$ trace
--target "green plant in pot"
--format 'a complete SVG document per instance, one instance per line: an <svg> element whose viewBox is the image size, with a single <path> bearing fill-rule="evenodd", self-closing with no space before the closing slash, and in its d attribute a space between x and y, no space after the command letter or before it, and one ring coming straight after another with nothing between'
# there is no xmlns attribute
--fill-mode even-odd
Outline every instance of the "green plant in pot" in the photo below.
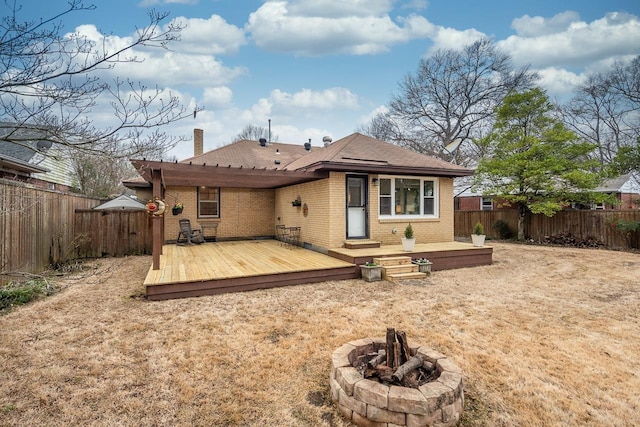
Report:
<svg viewBox="0 0 640 427"><path fill-rule="evenodd" d="M406 227L404 232L404 236L402 239L402 243L404 251L410 252L413 251L415 243L414 232L412 225L409 223Z"/></svg>
<svg viewBox="0 0 640 427"><path fill-rule="evenodd" d="M479 220L475 225L473 229L473 231L471 235L473 246L480 247L484 246L485 237L486 237L484 233L484 228L481 222Z"/></svg>

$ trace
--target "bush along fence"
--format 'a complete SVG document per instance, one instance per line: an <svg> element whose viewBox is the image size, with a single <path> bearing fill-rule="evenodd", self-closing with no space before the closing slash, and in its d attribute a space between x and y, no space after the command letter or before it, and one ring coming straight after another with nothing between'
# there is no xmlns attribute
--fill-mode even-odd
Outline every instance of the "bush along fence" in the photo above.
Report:
<svg viewBox="0 0 640 427"><path fill-rule="evenodd" d="M564 244L579 246L601 246L613 249L640 249L640 210L568 210L559 212L552 217L529 214L525 219L525 235L527 239L532 241ZM483 224L486 236L491 239L511 239L517 236L518 210L497 210L493 211L455 211L454 230L456 237L468 237L471 233L476 222L480 221Z"/></svg>

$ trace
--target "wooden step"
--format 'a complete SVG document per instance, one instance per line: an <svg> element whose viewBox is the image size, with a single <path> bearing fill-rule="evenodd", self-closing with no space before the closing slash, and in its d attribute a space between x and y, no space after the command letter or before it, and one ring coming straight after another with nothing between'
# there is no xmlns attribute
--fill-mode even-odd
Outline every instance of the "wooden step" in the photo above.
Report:
<svg viewBox="0 0 640 427"><path fill-rule="evenodd" d="M411 264L411 257L407 256L398 256L394 257L384 257L374 258L374 261L378 264L383 266L402 265Z"/></svg>
<svg viewBox="0 0 640 427"><path fill-rule="evenodd" d="M419 272L419 266L412 264L403 264L399 265L384 265L382 269L383 275L386 276L395 274L406 273Z"/></svg>
<svg viewBox="0 0 640 427"><path fill-rule="evenodd" d="M381 245L381 243L376 241L370 240L348 240L344 242L344 247L347 249L358 249L379 248Z"/></svg>
<svg viewBox="0 0 640 427"><path fill-rule="evenodd" d="M413 272L409 273L399 273L385 276L384 278L387 280L396 281L394 280L416 279L424 279L427 277L426 273L416 272Z"/></svg>

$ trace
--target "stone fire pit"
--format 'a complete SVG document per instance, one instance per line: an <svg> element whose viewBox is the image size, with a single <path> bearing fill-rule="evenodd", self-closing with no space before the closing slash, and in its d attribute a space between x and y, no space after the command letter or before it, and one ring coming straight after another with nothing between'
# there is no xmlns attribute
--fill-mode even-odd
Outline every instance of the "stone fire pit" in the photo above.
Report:
<svg viewBox="0 0 640 427"><path fill-rule="evenodd" d="M361 355L377 352L385 347L385 338L366 338L347 343L333 352L330 380L332 398L341 414L355 425L373 427L403 426L412 427L453 427L459 420L462 412L464 401L462 371L444 355L430 348L410 346L411 356L419 355L425 360L435 365L436 378L416 388L412 388L393 385L386 385L374 380L366 379L353 365Z"/></svg>

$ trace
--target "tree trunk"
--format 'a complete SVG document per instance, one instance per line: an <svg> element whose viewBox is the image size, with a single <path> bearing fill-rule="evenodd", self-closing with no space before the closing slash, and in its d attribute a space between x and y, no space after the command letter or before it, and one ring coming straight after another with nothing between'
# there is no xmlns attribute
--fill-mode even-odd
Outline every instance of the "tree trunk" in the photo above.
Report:
<svg viewBox="0 0 640 427"><path fill-rule="evenodd" d="M525 217L526 213L526 207L524 204L520 204L518 210L519 213L518 218L518 233L517 237L519 241L523 240L525 239L524 224Z"/></svg>

